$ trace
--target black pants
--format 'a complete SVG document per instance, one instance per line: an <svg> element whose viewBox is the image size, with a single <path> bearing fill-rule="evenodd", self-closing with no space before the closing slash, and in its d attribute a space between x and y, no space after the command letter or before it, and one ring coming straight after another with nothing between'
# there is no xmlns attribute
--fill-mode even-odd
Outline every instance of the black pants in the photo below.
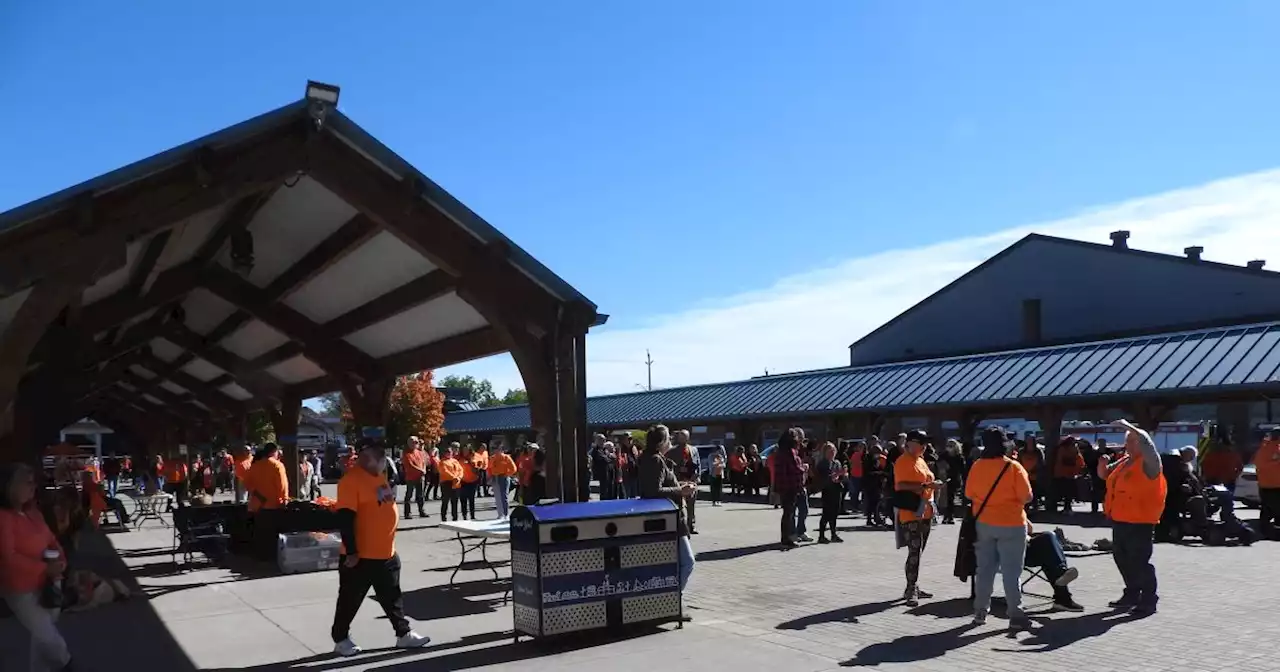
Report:
<svg viewBox="0 0 1280 672"><path fill-rule="evenodd" d="M1071 510L1071 506L1076 494L1076 486L1074 478L1055 478L1053 481L1053 501L1052 510L1057 511L1060 504L1062 512L1067 512Z"/></svg>
<svg viewBox="0 0 1280 672"><path fill-rule="evenodd" d="M721 501L723 492L723 476L715 476L711 478L710 489L711 499L713 503L718 503Z"/></svg>
<svg viewBox="0 0 1280 672"><path fill-rule="evenodd" d="M1156 572L1151 562L1153 551L1154 525L1148 524L1113 522L1113 557L1124 583L1124 600L1147 606L1153 606L1158 601Z"/></svg>
<svg viewBox="0 0 1280 672"><path fill-rule="evenodd" d="M883 522L883 517L880 510L881 501L881 491L878 484L864 489L864 507L865 518L868 525L877 524Z"/></svg>
<svg viewBox="0 0 1280 672"><path fill-rule="evenodd" d="M462 515L463 519L475 519L475 505L478 487L478 481L471 483L463 483L460 493L460 497L462 506Z"/></svg>
<svg viewBox="0 0 1280 672"><path fill-rule="evenodd" d="M1280 488L1259 488L1260 510L1259 523L1261 527L1261 532L1268 537L1273 536L1276 529L1276 523L1280 521Z"/></svg>
<svg viewBox="0 0 1280 672"><path fill-rule="evenodd" d="M339 571L339 590L331 632L332 639L336 643L348 639L350 625L371 587L398 638L410 632L411 628L404 614L400 578L401 564L398 555L386 560L360 559L354 568L345 567L345 556L340 558Z"/></svg>
<svg viewBox="0 0 1280 672"><path fill-rule="evenodd" d="M1091 495L1090 499L1091 509L1092 513L1098 513L1100 504L1105 500L1106 481L1095 476L1090 475Z"/></svg>
<svg viewBox="0 0 1280 672"><path fill-rule="evenodd" d="M459 502L461 490L455 488L448 484L441 485L441 522L448 520L449 509L452 508L452 521L458 521L458 514Z"/></svg>
<svg viewBox="0 0 1280 672"><path fill-rule="evenodd" d="M404 502L404 509L406 518L410 517L411 510L410 503L415 501L420 516L425 517L427 516L424 509L424 483L423 479L406 481L406 486Z"/></svg>
<svg viewBox="0 0 1280 672"><path fill-rule="evenodd" d="M821 494L821 514L819 526L819 537L823 535L828 526L833 537L838 536L836 532L836 525L843 497L843 487L839 484L831 484L823 487Z"/></svg>
<svg viewBox="0 0 1280 672"><path fill-rule="evenodd" d="M440 489L439 474L434 471L429 471L424 475L425 481L425 486L424 497L427 499L437 499L441 498Z"/></svg>
<svg viewBox="0 0 1280 672"><path fill-rule="evenodd" d="M483 491L483 496L491 496L487 469L477 469L478 478L477 487Z"/></svg>
<svg viewBox="0 0 1280 672"><path fill-rule="evenodd" d="M164 489L165 492L174 496L174 501L171 503L169 508L172 509L174 503L179 508L184 508L187 504L187 481L178 481L176 482L166 482Z"/></svg>
<svg viewBox="0 0 1280 672"><path fill-rule="evenodd" d="M781 526L781 540L784 544L792 542L792 538L795 533L795 513L797 498L796 492L778 492L779 500L782 511Z"/></svg>

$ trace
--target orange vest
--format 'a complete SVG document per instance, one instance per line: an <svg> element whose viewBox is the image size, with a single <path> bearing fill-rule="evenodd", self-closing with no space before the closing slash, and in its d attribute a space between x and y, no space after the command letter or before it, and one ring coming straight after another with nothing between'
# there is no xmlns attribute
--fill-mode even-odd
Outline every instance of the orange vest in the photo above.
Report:
<svg viewBox="0 0 1280 672"><path fill-rule="evenodd" d="M1156 479L1148 479L1142 469L1142 457L1129 457L1125 464L1115 468L1107 477L1106 494L1104 505L1104 513L1114 522L1155 524L1159 522L1163 511L1167 492L1167 484L1164 476L1161 472Z"/></svg>
<svg viewBox="0 0 1280 672"><path fill-rule="evenodd" d="M863 475L863 469L864 451L860 449L854 451L850 457L850 476L856 478L861 478Z"/></svg>

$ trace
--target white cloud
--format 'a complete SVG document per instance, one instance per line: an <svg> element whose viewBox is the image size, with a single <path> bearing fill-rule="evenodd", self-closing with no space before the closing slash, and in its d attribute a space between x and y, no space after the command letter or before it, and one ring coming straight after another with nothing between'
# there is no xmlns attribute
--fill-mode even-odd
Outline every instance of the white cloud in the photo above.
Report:
<svg viewBox="0 0 1280 672"><path fill-rule="evenodd" d="M1020 227L985 236L964 238L925 247L892 250L848 260L826 269L785 278L770 288L710 301L691 296L701 307L660 318L642 328L597 330L588 339L588 381L590 395L635 391L645 380L645 348L652 349L655 388L741 379L762 374L846 365L848 345L1030 232L1105 243L1111 230L1131 230L1131 247L1180 255L1185 246L1204 245L1206 259L1240 265L1254 258L1270 258L1280 265L1280 169L1224 180L1095 209L1067 219ZM510 356L502 355L442 369L436 375L467 374L490 379L499 392L524 385ZM801 328L776 320L778 315L822 315L822 328ZM911 273L868 273L868 269L911 268ZM748 333L732 326L753 324Z"/></svg>

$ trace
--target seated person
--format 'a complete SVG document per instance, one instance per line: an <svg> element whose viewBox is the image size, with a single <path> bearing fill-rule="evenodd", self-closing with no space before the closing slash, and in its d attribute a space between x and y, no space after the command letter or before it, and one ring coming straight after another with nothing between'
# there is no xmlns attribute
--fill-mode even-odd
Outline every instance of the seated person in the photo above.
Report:
<svg viewBox="0 0 1280 672"><path fill-rule="evenodd" d="M100 526L103 512L110 511L114 513L121 525L129 525L129 515L122 501L113 497L108 497L102 483L93 483L89 474L85 474L82 484L83 499L82 503L85 509L89 511L89 522L96 530Z"/></svg>
<svg viewBox="0 0 1280 672"><path fill-rule="evenodd" d="M1041 569L1053 588L1053 606L1055 610L1079 612L1084 608L1074 601L1067 586L1079 576L1078 569L1068 566L1062 543L1055 532L1046 532L1034 533L1028 522L1029 539L1023 566Z"/></svg>

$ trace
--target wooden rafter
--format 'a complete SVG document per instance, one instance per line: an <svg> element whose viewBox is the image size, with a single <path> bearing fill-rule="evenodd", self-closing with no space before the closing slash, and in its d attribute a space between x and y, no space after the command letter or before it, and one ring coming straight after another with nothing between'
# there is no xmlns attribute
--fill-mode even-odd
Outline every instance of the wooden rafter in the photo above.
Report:
<svg viewBox="0 0 1280 672"><path fill-rule="evenodd" d="M261 400L277 397L284 386L269 375L254 369L251 363L219 345L213 343L184 325L175 325L166 333L165 338L225 371L235 377L235 383Z"/></svg>
<svg viewBox="0 0 1280 672"><path fill-rule="evenodd" d="M148 242L139 258L130 271L130 275L125 287L120 290L121 294L137 298L143 295L147 286L147 282L172 235L172 229L165 229L154 235ZM118 325L111 328L103 339L105 343L113 344L116 340L120 329Z"/></svg>
<svg viewBox="0 0 1280 672"><path fill-rule="evenodd" d="M362 379L370 378L377 370L373 359L347 342L325 336L318 325L297 311L285 305L272 303L262 291L228 270L218 267L211 267L203 274L202 285L223 299L249 313L259 320L293 340L300 342L307 357L332 373L353 375Z"/></svg>
<svg viewBox="0 0 1280 672"><path fill-rule="evenodd" d="M325 239L270 283L263 293L263 298L269 302L278 302L302 287L375 236L381 229L377 224L365 216L357 214Z"/></svg>
<svg viewBox="0 0 1280 672"><path fill-rule="evenodd" d="M169 364L150 354L140 354L131 361L147 370L157 374L156 378L148 380L148 382L169 380L174 384L189 391L194 398L210 408L232 415L244 414L247 410L242 403L221 392L218 388L235 380L218 383L218 378L205 382L180 369L170 370L163 374L159 373Z"/></svg>
<svg viewBox="0 0 1280 672"><path fill-rule="evenodd" d="M443 296L456 289L456 283L453 277L443 270L435 270L423 276L408 282L321 325L322 333L331 338L340 338L356 332L435 299Z"/></svg>
<svg viewBox="0 0 1280 672"><path fill-rule="evenodd" d="M0 288L22 288L37 279L73 264L65 251L87 238L82 223L87 209L93 222L88 240L102 242L110 238L136 239L173 226L197 214L280 182L297 172L305 163L306 122L300 116L297 123L290 123L230 147L214 151L203 149L192 153L189 158L119 188L95 196L89 203L69 205L0 232Z"/></svg>

